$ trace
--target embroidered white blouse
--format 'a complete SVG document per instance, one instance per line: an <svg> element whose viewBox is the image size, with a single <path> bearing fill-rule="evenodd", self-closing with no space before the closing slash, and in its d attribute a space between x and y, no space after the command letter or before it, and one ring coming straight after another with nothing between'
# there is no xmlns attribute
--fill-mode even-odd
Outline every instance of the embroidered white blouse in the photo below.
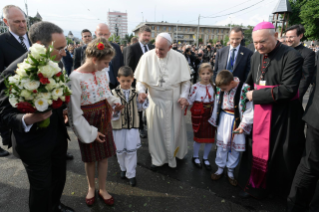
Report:
<svg viewBox="0 0 319 212"><path fill-rule="evenodd" d="M197 101L198 102L209 103L214 101L215 92L211 84L205 85L204 85L199 82L195 84L192 87L188 97L188 101L190 105L194 105L192 104Z"/></svg>
<svg viewBox="0 0 319 212"><path fill-rule="evenodd" d="M90 143L94 141L97 137L98 129L88 123L86 119L83 116L83 111L81 110L81 106L94 104L103 100L107 99L108 103L112 106L116 103L120 103L120 99L113 96L110 91L106 74L104 71L98 71L90 73L81 72L74 70L70 76L70 82L72 93L70 102L68 106L69 110L70 119L70 123L77 137L84 143Z"/></svg>

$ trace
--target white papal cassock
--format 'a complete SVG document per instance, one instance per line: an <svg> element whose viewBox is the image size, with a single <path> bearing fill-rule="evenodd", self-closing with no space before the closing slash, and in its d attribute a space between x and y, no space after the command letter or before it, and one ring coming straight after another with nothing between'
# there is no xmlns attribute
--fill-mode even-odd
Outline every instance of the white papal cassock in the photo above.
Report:
<svg viewBox="0 0 319 212"><path fill-rule="evenodd" d="M172 50L169 50L165 58L158 58L154 50L151 50L142 56L135 71L135 77L137 81L137 91L144 94L147 88L150 104L146 111L148 133L149 149L152 159L152 165L160 166L166 163L171 167L176 167L176 161L175 157L182 159L187 153L187 142L186 125L184 121L184 117L183 112L178 102L179 98L187 98L190 86L190 69L184 55L176 51Z"/></svg>

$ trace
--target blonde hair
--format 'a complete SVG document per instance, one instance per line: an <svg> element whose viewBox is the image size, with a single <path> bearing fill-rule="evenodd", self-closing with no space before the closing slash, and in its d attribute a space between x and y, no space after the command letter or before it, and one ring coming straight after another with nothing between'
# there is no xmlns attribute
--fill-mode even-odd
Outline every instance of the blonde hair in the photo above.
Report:
<svg viewBox="0 0 319 212"><path fill-rule="evenodd" d="M91 58L93 57L98 59L96 60L101 60L106 58L109 57L113 58L115 55L115 51L111 44L104 38L97 38L93 40L87 45L87 47L85 53L86 54L86 58ZM98 44L100 44L101 42L104 46L104 49L100 50L98 48Z"/></svg>
<svg viewBox="0 0 319 212"><path fill-rule="evenodd" d="M200 75L200 74L203 70L208 69L212 74L213 77L213 69L211 64L207 62L208 63L202 63L199 68L198 71L198 75ZM210 83L213 87L214 89L215 87L215 86L212 80L212 77L209 81Z"/></svg>
<svg viewBox="0 0 319 212"><path fill-rule="evenodd" d="M233 75L230 71L226 70L223 70L221 71L217 74L215 82L217 87L225 86L229 85L233 80L234 82L234 78Z"/></svg>

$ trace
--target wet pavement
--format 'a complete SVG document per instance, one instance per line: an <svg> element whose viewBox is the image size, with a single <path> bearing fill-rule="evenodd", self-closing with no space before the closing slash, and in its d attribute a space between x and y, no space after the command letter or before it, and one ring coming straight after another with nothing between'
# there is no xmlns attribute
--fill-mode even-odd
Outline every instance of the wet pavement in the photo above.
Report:
<svg viewBox="0 0 319 212"><path fill-rule="evenodd" d="M67 179L66 184L62 198L62 203L71 207L80 212L119 211L119 212L130 211L140 212L173 211L182 212L195 211L220 211L224 212L232 211L236 212L253 211L258 211L263 212L270 211L279 212L285 209L286 200L275 197L271 199L257 200L252 198L246 199L241 199L238 195L240 188L231 186L227 180L226 175L217 181L211 181L210 176L211 172L204 169L198 169L192 163L192 131L190 117L189 111L186 117L188 136L188 153L183 160L178 160L178 164L176 169L172 169L165 165L156 172L150 171L151 159L148 150L147 138L142 140L142 146L138 151L137 182L137 187L132 188L129 184L127 180L120 179L120 170L115 157L112 157L109 161L109 166L107 182L107 190L114 196L115 204L113 207L107 207L99 198L93 207L87 207L84 200L87 192L87 186L86 177L77 141L73 132L69 130L70 135L72 140L69 144L69 152L75 156L74 160L67 162ZM21 161L12 155L12 150L10 149L11 156L0 159L0 212L28 212L28 192L29 186L27 176ZM215 156L215 146L213 146L209 159L213 167L214 172L217 168L214 162ZM201 149L200 158L203 154L203 149ZM235 171L236 176L239 174L237 169Z"/></svg>

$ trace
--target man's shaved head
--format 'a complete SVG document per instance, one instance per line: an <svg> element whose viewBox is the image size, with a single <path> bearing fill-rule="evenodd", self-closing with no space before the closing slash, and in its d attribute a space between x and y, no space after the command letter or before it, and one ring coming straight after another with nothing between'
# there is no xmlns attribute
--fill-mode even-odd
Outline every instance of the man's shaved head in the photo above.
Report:
<svg viewBox="0 0 319 212"><path fill-rule="evenodd" d="M105 23L101 23L97 25L95 33L96 37L103 37L107 39L109 39L110 35L111 35L108 25L104 24Z"/></svg>

